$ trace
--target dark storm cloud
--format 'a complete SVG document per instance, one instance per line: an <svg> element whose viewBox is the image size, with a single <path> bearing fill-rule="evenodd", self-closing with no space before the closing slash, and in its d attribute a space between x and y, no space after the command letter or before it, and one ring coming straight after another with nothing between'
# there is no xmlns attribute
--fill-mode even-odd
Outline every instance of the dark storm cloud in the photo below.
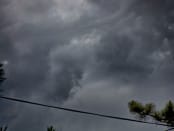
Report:
<svg viewBox="0 0 174 131"><path fill-rule="evenodd" d="M174 32L173 27L174 17L173 13L174 9L173 10L174 4L174 2L170 0L162 1L163 0L158 1L158 2L154 0L150 1L145 1L141 0L143 1L137 1L136 4L136 10L138 15L141 15L145 22L147 22L152 29L156 30L157 33L158 31L159 37L160 35L157 45L162 45L161 51L162 49L164 51L162 48L167 46L167 50L170 52L170 56L169 54L165 59L167 59L162 63L161 70L157 70L162 74L158 73L159 77L160 80L164 80L165 83L173 83L171 79L174 76L173 71L174 69L172 65L173 65L173 50L174 52L173 44ZM151 40L150 43L152 43ZM168 59L168 61L166 60Z"/></svg>
<svg viewBox="0 0 174 131"><path fill-rule="evenodd" d="M10 44L14 46L15 52L8 53L6 50L1 48L3 55L7 55L6 59L9 61L8 70L8 82L6 86L10 88L9 93L11 90L13 95L22 96L30 95L31 91L44 90L48 90L44 88L50 88L50 86L46 84L51 82L45 80L49 79L50 67L50 63L49 55L51 50L50 50L53 46L51 45L59 45L68 44L69 36L63 36L59 31L60 25L57 25L56 21L52 23L55 26L50 26L47 22L39 23L33 23L32 18L40 14L37 13L48 13L49 9L55 5L51 2L45 1L40 1L34 2L30 1L21 1L20 6L16 5L17 0L16 2L10 2L6 4L10 7L12 7L11 11L13 11L13 6L17 6L14 9L14 15L9 21L13 22L9 27L6 32L10 36L7 40L11 39ZM70 61L64 63L63 57L62 60L58 61L58 65L62 65L62 72L54 72L55 76L55 81L50 81L56 84L51 86L56 89L51 92L59 98L64 99L68 97L70 91L73 86L74 77L79 77L78 69L72 69L72 72L68 67L74 61ZM27 16L31 18L31 20L25 23ZM7 48L7 42L0 46L6 45L5 48ZM41 16L41 19L45 19L45 16ZM17 12L18 10L20 15L18 16ZM13 49L9 46L9 50ZM17 25L13 25L14 22ZM16 19L15 14L17 17L18 19ZM25 72L29 72L26 74ZM10 58L9 60L8 55ZM7 11L8 8L5 11ZM20 16L21 18L18 18ZM56 48L62 48L61 47Z"/></svg>
<svg viewBox="0 0 174 131"><path fill-rule="evenodd" d="M116 1L112 0L108 1L100 0L79 0L75 1L55 0L36 0L38 1L17 0L5 2L5 0L0 2L0 14L3 18L0 22L0 59L10 62L6 67L7 76L8 80L4 84L4 88L8 89L3 93L9 95L56 105L61 103L65 106L109 114L122 115L128 115L127 108L127 102L133 98L147 101L156 100L154 102L163 101L169 98L168 92L172 85L174 73L173 58L173 53L174 49L173 44L173 4L172 0L160 1L130 0ZM5 121L11 125L14 130L22 130L26 127L28 131L33 126L32 130L43 130L43 126L49 123L57 125L60 121L65 130L115 130L116 126L119 130L123 129L119 124L111 123L106 120L65 113L56 115L57 111L43 111L30 107L17 104L10 105L3 102L1 110L4 114L8 114ZM154 96L155 89L151 90L152 87L159 87L158 93ZM131 127L124 126L126 131ZM5 120L5 115L1 115ZM134 130L134 126L130 129ZM150 96L146 97L147 93ZM13 111L8 111L13 108Z"/></svg>
<svg viewBox="0 0 174 131"><path fill-rule="evenodd" d="M57 65L62 65L62 72L54 72L54 76L53 80L49 80L51 74L50 73L50 58L49 56L51 51L52 45L60 45L60 47L55 47L60 49L62 45L67 44L69 39L67 35L63 36L59 30L60 26L56 22L53 22L54 27L49 25L46 21L42 23L33 23L32 18L40 13L49 13L47 12L50 8L50 2L43 3L43 1L31 2L25 1L21 1L20 5L19 7L17 3L8 1L10 2L5 3L1 3L2 14L2 18L0 24L2 25L1 28L0 38L1 42L0 44L1 46L0 51L1 49L1 61L5 60L9 63L6 68L6 76L8 79L4 85L5 90L4 94L8 94L12 96L16 96L26 98L32 98L32 96L38 96L40 100L46 99L46 101L55 100L55 97L57 103L64 100L68 98L70 90L78 83L77 80L81 78L81 73L77 67L70 69L70 67L74 62L69 59L66 63L66 58L58 61ZM2 114L1 115L2 119L4 119L4 115L9 107L5 102L1 110ZM13 117L15 113L10 111L9 116L6 116L6 122L9 123L14 120ZM15 108L17 109L13 103L9 108ZM27 119L23 113L23 120ZM42 98L42 96L46 96L46 98ZM44 16L40 19L45 19ZM32 19L26 19L27 17ZM50 22L53 20L49 20Z"/></svg>
<svg viewBox="0 0 174 131"><path fill-rule="evenodd" d="M129 79L133 79L133 78L137 80L140 78L144 79L146 76L147 75L153 71L152 65L148 64L150 63L150 60L147 59L148 55L147 57L142 56L138 56L139 54L133 55L136 44L134 44L132 40L123 36L124 37L119 38L118 36L113 36L110 33L111 36L106 37L106 40L103 40L101 45L98 47L97 56L97 62L101 63L101 68L106 69L105 73L103 74L104 76L108 74L107 73L115 75L119 77L123 77L125 76Z"/></svg>
<svg viewBox="0 0 174 131"><path fill-rule="evenodd" d="M35 2L31 0L32 1L20 1L26 6L22 8L27 12L34 13L42 14L40 13L47 13L47 12L51 7L52 9L53 4L54 6L54 1L52 0L39 0L35 1Z"/></svg>
<svg viewBox="0 0 174 131"><path fill-rule="evenodd" d="M61 48L61 45L68 44L69 36L65 35L64 37L59 31L59 26L55 25L51 27L46 22L42 24L41 23L37 24L28 21L28 23L21 23L20 19L15 20L16 18L8 20L12 23L5 26L3 25L1 29L1 49L1 60L7 60L9 63L6 68L6 76L8 79L4 85L5 92L3 94L19 97L26 98L38 97L38 101L50 101L55 104L65 100L69 97L70 91L74 85L78 85L78 79L81 79L81 70L73 64L75 62L70 59L62 58L57 60L56 66L62 65L61 72L54 72L53 78L50 81L50 76L52 76L52 71L50 74L50 52L54 45L56 45L56 48ZM31 109L31 112L26 114L26 110L30 108L22 109L19 104L17 107L13 104L3 103L1 101L1 106L5 107L0 109L1 113L0 115L1 117L1 124L5 124L8 123L13 129L18 130L22 130L26 128L31 129L27 127L35 126L31 130L42 130L46 128L50 121L44 120L46 116L42 115L43 119L40 118L36 119L34 117L41 111L37 111L35 115L33 109ZM34 14L40 10L28 9ZM26 122L27 120L33 118L33 121L28 123ZM34 122L40 121L39 125ZM10 2L6 4L10 7ZM19 24L19 26L15 27L15 24ZM75 67L71 68L72 64ZM1 23L7 23L2 21ZM21 124L22 120L24 123ZM24 6L25 10L27 8ZM20 110L20 115L18 111ZM29 16L31 15L25 14ZM3 30L7 28L7 30ZM21 112L22 110L25 112Z"/></svg>
<svg viewBox="0 0 174 131"><path fill-rule="evenodd" d="M64 100L68 98L70 94L71 89L75 86L80 86L79 81L80 80L82 79L82 73L83 75L82 69L82 65L78 63L80 63L80 61L77 61L70 56L71 54L72 56L71 52L69 55L68 52L65 53L63 47L62 50L64 51L60 51L60 53L58 53L56 58L54 58L55 62L56 63L52 63L55 64L53 68L58 68L53 71L55 72L52 72L51 81L50 85L51 83L53 90L51 94L49 94L49 97L53 96L53 100L54 98L54 97L58 100ZM69 51L71 51L70 49Z"/></svg>
<svg viewBox="0 0 174 131"><path fill-rule="evenodd" d="M107 13L103 14L103 18L104 17L109 14L112 9L116 10L122 14L119 19L122 19L122 23L118 25L118 19L116 18L112 18L112 25L110 25L110 30L105 34L107 35L102 36L101 43L96 49L96 59L100 65L98 65L99 69L98 73L101 76L102 71L104 76L116 75L116 79L120 77L124 80L129 81L136 81L141 79L147 81L149 77L153 80L158 78L164 82L173 82L169 79L173 76L173 73L167 70L173 70L172 68L168 69L168 63L173 63L173 26L172 22L173 16L172 17L173 7L173 2L169 0L167 1L140 1L136 0L126 4L126 1L90 1L95 3L103 12L104 9ZM167 75L169 77L162 77L162 79L157 76ZM118 6L124 6L122 9L116 7ZM158 75L153 75L158 71ZM151 76L157 77L153 79ZM160 68L162 63L163 68Z"/></svg>
<svg viewBox="0 0 174 131"><path fill-rule="evenodd" d="M141 0L143 1L138 1L135 3L136 7L135 10L138 15L142 15L147 21L150 25L151 23L153 27L158 29L159 32L165 36L163 37L172 38L173 40L173 31L172 27L173 23L173 12L174 2L170 0L162 1L163 0L158 1L158 2L154 0L150 1L145 1Z"/></svg>
<svg viewBox="0 0 174 131"><path fill-rule="evenodd" d="M116 11L124 9L129 7L134 1L135 0L126 1L128 0L116 0L118 1L111 0L108 2L109 1L99 0L87 0L89 1L96 5L97 6L98 6L105 12L111 13L112 11L112 13L115 12L116 14Z"/></svg>
<svg viewBox="0 0 174 131"><path fill-rule="evenodd" d="M7 1L3 0L1 1L0 2L0 42L1 46L0 51L1 55L0 56L0 60L2 61L7 58L4 57L6 57L6 53L9 53L10 55L10 52L13 52L13 47L10 40L8 35L5 31L5 29L9 26L10 22L9 22L7 17L6 14L5 9L8 4L8 0Z"/></svg>

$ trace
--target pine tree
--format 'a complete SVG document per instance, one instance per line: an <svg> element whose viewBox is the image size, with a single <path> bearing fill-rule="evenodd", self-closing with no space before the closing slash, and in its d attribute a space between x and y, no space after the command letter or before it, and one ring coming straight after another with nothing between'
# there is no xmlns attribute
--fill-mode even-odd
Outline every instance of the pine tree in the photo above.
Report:
<svg viewBox="0 0 174 131"><path fill-rule="evenodd" d="M47 131L56 131L53 126L51 126L47 128Z"/></svg>
<svg viewBox="0 0 174 131"><path fill-rule="evenodd" d="M5 75L3 67L3 64L0 63L0 84L5 80L4 73ZM0 93L2 91L0 88Z"/></svg>
<svg viewBox="0 0 174 131"><path fill-rule="evenodd" d="M2 67L4 67L2 66L4 65L0 63L0 82L4 81L5 80L4 73L5 75L4 70Z"/></svg>
<svg viewBox="0 0 174 131"><path fill-rule="evenodd" d="M3 67L2 69L3 65L3 64L0 63L0 84L5 80L4 73L5 75L4 71ZM7 131L7 126L3 127L2 125L0 128L0 131ZM0 93L2 91L0 88Z"/></svg>
<svg viewBox="0 0 174 131"><path fill-rule="evenodd" d="M7 126L3 127L0 127L0 131L7 131Z"/></svg>
<svg viewBox="0 0 174 131"><path fill-rule="evenodd" d="M140 119L152 118L154 120L159 122L164 123L170 126L174 126L174 103L172 101L168 101L163 109L159 110L157 110L155 109L155 105L153 103L143 104L139 102L133 100L128 103L129 109L130 112L134 114Z"/></svg>

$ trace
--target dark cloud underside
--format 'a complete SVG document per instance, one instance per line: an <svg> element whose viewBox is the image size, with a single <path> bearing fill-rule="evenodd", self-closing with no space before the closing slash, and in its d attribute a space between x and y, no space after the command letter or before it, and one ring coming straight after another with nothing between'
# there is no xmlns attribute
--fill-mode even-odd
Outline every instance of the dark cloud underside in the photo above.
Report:
<svg viewBox="0 0 174 131"><path fill-rule="evenodd" d="M144 101L155 101L160 107L169 99L173 99L171 92L173 91L174 63L174 36L174 17L174 2L171 0L107 0L76 0L72 1L64 0L15 0L11 1L7 0L0 0L0 60L9 64L5 65L7 80L2 86L5 90L4 95L38 101L50 104L59 105L110 114L128 116L127 103L130 99L138 99ZM0 123L9 123L10 128L14 130L42 130L49 124L53 124L59 127L58 122L62 126L63 130L116 130L131 130L150 129L151 127L142 126L134 124L134 126L117 122L84 116L50 110L37 108L19 104L4 102L1 101L0 116ZM157 128L152 129L157 130Z"/></svg>

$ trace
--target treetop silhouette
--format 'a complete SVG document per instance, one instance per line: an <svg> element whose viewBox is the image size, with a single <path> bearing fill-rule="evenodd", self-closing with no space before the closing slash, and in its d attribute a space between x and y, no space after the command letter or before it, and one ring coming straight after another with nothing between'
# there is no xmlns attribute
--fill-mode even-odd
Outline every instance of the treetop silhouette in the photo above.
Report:
<svg viewBox="0 0 174 131"><path fill-rule="evenodd" d="M156 110L155 105L156 104L151 103L143 104L134 100L133 100L128 103L129 109L130 112L134 114L140 119L144 119L151 118L156 121L160 122L165 123L170 126L174 126L174 103L172 101L168 101L163 109L159 110Z"/></svg>
<svg viewBox="0 0 174 131"><path fill-rule="evenodd" d="M54 127L52 126L51 126L47 128L47 131L56 131Z"/></svg>
<svg viewBox="0 0 174 131"><path fill-rule="evenodd" d="M7 131L7 126L3 127L0 127L0 131Z"/></svg>
<svg viewBox="0 0 174 131"><path fill-rule="evenodd" d="M3 82L5 79L4 75L5 75L4 69L3 68L3 64L0 63L0 82Z"/></svg>

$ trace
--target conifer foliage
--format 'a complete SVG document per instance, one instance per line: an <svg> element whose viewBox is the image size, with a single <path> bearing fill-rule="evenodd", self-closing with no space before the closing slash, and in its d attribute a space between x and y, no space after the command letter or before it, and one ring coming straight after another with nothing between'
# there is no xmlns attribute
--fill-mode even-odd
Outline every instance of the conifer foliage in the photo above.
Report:
<svg viewBox="0 0 174 131"><path fill-rule="evenodd" d="M4 81L5 79L4 75L5 73L4 74L3 64L0 63L0 82Z"/></svg>
<svg viewBox="0 0 174 131"><path fill-rule="evenodd" d="M0 127L0 131L7 131L7 126L3 127Z"/></svg>
<svg viewBox="0 0 174 131"><path fill-rule="evenodd" d="M134 114L139 118L142 119L151 118L156 121L160 122L165 123L170 126L174 126L174 103L172 101L168 101L163 109L159 110L156 110L155 105L153 103L143 104L139 102L133 100L128 103L129 109L130 112Z"/></svg>
<svg viewBox="0 0 174 131"><path fill-rule="evenodd" d="M53 126L51 126L47 128L47 131L56 131Z"/></svg>

